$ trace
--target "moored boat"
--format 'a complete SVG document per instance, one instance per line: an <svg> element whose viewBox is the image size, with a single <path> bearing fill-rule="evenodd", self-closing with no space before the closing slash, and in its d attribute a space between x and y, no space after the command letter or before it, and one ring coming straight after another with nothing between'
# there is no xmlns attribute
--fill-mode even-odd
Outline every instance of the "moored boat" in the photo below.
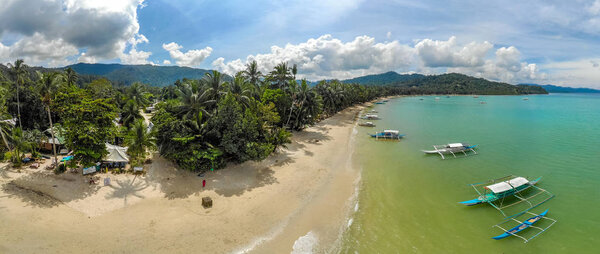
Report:
<svg viewBox="0 0 600 254"><path fill-rule="evenodd" d="M421 151L427 154L440 154L443 160L445 158L444 154L451 154L455 157L456 157L456 153L460 153L462 152L466 157L467 153L465 152L469 151L474 152L472 153L477 154L474 149L477 145L470 145L466 143L449 143L451 144L441 145L434 145L434 150L423 150Z"/></svg>
<svg viewBox="0 0 600 254"><path fill-rule="evenodd" d="M401 134L400 135L399 130L383 130L383 131L375 133L376 134L368 134L372 137L378 139L400 139L405 136L405 134Z"/></svg>
<svg viewBox="0 0 600 254"><path fill-rule="evenodd" d="M359 126L368 127L375 127L376 125L372 122L362 122L358 124Z"/></svg>
<svg viewBox="0 0 600 254"><path fill-rule="evenodd" d="M373 114L367 114L362 117L360 118L367 120L377 120L381 119L377 116L379 115Z"/></svg>
<svg viewBox="0 0 600 254"><path fill-rule="evenodd" d="M510 229L505 231L503 234L493 237L492 238L492 239L499 240L508 237L517 233L530 227L537 222L544 218L547 214L549 210L550 209L546 209L546 210L538 215L532 217L526 220L520 224Z"/></svg>
<svg viewBox="0 0 600 254"><path fill-rule="evenodd" d="M477 198L475 199L459 202L462 204L469 206L471 206L483 203L493 202L502 198L514 195L529 188L530 187L538 183L541 179L541 177L531 181L523 177L515 177L508 180L485 186L484 188L485 192Z"/></svg>

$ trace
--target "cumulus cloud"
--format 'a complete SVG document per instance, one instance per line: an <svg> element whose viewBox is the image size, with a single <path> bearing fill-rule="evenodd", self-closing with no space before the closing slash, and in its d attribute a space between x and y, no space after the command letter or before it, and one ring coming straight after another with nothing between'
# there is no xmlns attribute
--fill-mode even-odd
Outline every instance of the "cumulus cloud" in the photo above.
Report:
<svg viewBox="0 0 600 254"><path fill-rule="evenodd" d="M291 65L297 64L301 77L312 79L329 78L344 78L371 73L404 68L409 66L413 58L413 51L409 46L400 44L396 41L384 43L376 43L374 38L367 36L358 36L352 41L345 43L329 35L325 35L299 44L288 44L284 47L272 46L270 53L263 54L249 55L245 61L238 59L227 62L223 58L219 58L213 62L213 67L230 74L244 69L246 63L251 61L256 60L263 72L269 71L276 65L282 62L287 62Z"/></svg>
<svg viewBox="0 0 600 254"><path fill-rule="evenodd" d="M134 48L132 48L129 52L128 54L124 54L119 58L121 58L121 62L125 64L152 64L151 62L147 60L150 56L153 53L144 51L138 51Z"/></svg>
<svg viewBox="0 0 600 254"><path fill-rule="evenodd" d="M139 25L137 19L137 9L145 0L94 1L78 0L9 0L0 7L0 16L2 20L0 24L0 36L6 32L18 35L19 40L12 45L3 45L10 48L11 54L0 60L11 61L18 57L25 57L29 55L20 55L18 45L24 45L29 42L41 40L40 46L31 48L28 52L30 56L28 63L33 64L57 64L60 57L65 64L68 57L73 58L79 56L79 59L89 62L106 59L121 58L125 61L139 60L149 52L137 51L134 47L140 43L148 43L147 38L139 33ZM50 53L46 52L50 45L60 48ZM79 49L84 49L84 53L80 53ZM129 52L125 52L129 45Z"/></svg>
<svg viewBox="0 0 600 254"><path fill-rule="evenodd" d="M184 53L180 49L183 47L174 42L162 45L163 49L169 52L170 57L175 60L176 64L181 66L185 66L192 67L197 66L209 56L211 55L212 49L211 47L207 47L203 49L197 50L199 49L190 50Z"/></svg>
<svg viewBox="0 0 600 254"><path fill-rule="evenodd" d="M163 60L163 64L165 65L169 65L172 63L168 60Z"/></svg>
<svg viewBox="0 0 600 254"><path fill-rule="evenodd" d="M486 41L481 43L472 42L463 46L457 46L456 37L452 36L446 41L441 41L426 39L419 41L415 46L416 51L421 60L426 67L473 67L483 65L487 53L493 48L492 44Z"/></svg>

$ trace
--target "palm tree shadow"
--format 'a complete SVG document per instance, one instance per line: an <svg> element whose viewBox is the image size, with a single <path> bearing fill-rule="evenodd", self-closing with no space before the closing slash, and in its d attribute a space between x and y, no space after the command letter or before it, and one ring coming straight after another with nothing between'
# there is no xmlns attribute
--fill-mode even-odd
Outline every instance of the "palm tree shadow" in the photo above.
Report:
<svg viewBox="0 0 600 254"><path fill-rule="evenodd" d="M148 181L137 180L137 174L131 181L129 180L120 181L118 180L115 181L108 186L114 190L114 191L106 195L106 199L111 199L115 198L119 199L123 199L125 207L129 197L136 197L142 199L146 197L142 196L139 192L149 187Z"/></svg>
<svg viewBox="0 0 600 254"><path fill-rule="evenodd" d="M2 186L2 191L8 195L2 196L3 197L14 198L19 199L24 202L29 206L41 208L49 208L57 206L63 202L41 192L22 187L18 185L13 182L9 182Z"/></svg>

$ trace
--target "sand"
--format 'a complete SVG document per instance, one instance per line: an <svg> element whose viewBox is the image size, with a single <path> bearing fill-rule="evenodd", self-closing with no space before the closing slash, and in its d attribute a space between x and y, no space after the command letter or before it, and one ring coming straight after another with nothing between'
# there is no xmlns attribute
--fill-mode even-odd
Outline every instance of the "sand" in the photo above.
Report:
<svg viewBox="0 0 600 254"><path fill-rule="evenodd" d="M111 185L89 184L89 177L71 173L56 175L42 169L23 169L19 173L5 165L0 170L0 253L233 253L299 253L307 251L328 252L333 251L341 234L347 225L347 216L351 210L361 172L352 165L353 139L356 118L362 107L352 107L301 132L294 133L293 142L262 162L247 162L208 173L203 177L178 169L171 163L155 154L152 163L145 166L146 175L118 174L96 174L97 179L111 178ZM201 206L201 198L206 196L213 198L213 207L206 209ZM203 178L208 182L206 188L201 187Z"/></svg>

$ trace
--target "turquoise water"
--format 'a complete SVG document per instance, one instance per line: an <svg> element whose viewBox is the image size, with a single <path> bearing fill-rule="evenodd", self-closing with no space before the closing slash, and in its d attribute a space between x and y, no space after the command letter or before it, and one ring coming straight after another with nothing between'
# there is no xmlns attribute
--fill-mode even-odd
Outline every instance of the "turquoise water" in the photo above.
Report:
<svg viewBox="0 0 600 254"><path fill-rule="evenodd" d="M407 97L392 99L387 104L374 106L382 120L376 121L377 128L359 127L355 160L362 168L362 180L357 211L353 216L353 223L343 237L342 253L587 253L597 253L600 242L600 96L579 94L528 95L529 100L523 100L524 96L482 96L478 98L467 96L439 97ZM462 206L456 202L476 198L475 192L468 184L505 176L511 174L528 177L544 177L538 185L557 196L531 211L538 213L550 208L548 216L559 221L550 229L526 244L514 236L498 241L489 238L503 232L492 226L505 219L499 212L487 204L471 207ZM442 160L439 156L426 156L419 150L430 149L431 145L464 142L478 145L478 155L463 158ZM365 134L387 128L400 130L408 136L400 141L377 141Z"/></svg>

